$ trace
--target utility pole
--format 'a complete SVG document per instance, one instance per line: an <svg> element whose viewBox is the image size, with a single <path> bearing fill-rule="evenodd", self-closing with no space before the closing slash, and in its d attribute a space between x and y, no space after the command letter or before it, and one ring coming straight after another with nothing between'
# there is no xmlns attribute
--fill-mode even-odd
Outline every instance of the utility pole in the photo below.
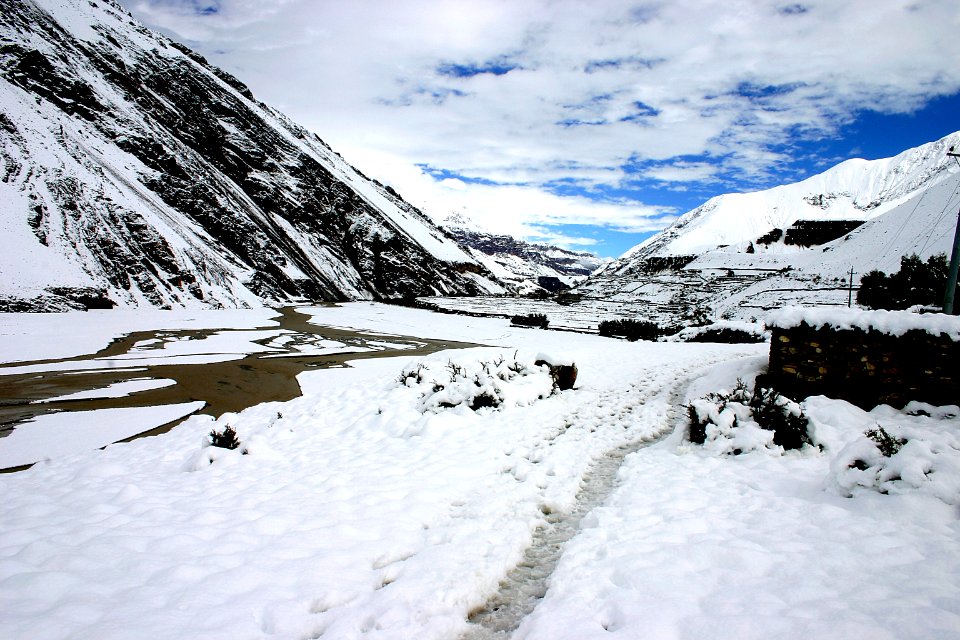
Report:
<svg viewBox="0 0 960 640"><path fill-rule="evenodd" d="M958 210L958 217L953 246L952 253L943 305L943 312L950 315L954 314L954 300L958 279L958 268L960 268L960 210ZM954 157L960 167L960 153L956 152L955 146L951 146L947 154L947 156Z"/></svg>
<svg viewBox="0 0 960 640"><path fill-rule="evenodd" d="M854 271L852 265L849 274L848 297L848 308L852 307L852 299L853 281L853 277L857 272Z"/></svg>

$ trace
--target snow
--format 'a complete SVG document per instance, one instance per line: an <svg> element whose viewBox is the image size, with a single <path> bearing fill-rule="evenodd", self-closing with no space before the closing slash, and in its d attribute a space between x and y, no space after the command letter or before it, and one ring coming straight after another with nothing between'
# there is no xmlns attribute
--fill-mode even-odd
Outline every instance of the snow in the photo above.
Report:
<svg viewBox="0 0 960 640"><path fill-rule="evenodd" d="M568 544L546 596L513 637L519 640L622 637L735 639L868 637L873 638L954 638L960 630L960 552L955 541L960 530L954 505L960 492L956 437L960 421L910 417L887 407L869 414L841 401L819 397L809 399L804 408L817 424L825 451L772 455L768 449L733 457L685 443L679 431L663 442L629 456L620 471L620 486L606 503L585 518L580 535ZM836 470L850 455L844 444L880 418L887 423L913 421L918 433L927 434L926 449L941 448L943 459L922 491L902 480L898 496L860 487L854 499L843 497L836 489ZM938 472L945 478L936 486Z"/></svg>
<svg viewBox="0 0 960 640"><path fill-rule="evenodd" d="M720 320L709 325L689 327L683 329L676 334L659 338L660 341L680 341L687 342L694 341L697 337L709 332L733 332L745 334L752 337L759 342L769 340L770 334L765 325L761 323L738 321Z"/></svg>
<svg viewBox="0 0 960 640"><path fill-rule="evenodd" d="M33 463L39 460L67 457L78 451L95 449L146 431L193 413L204 406L204 401L146 407L101 409L79 412L46 414L32 418L14 430L0 441L0 469Z"/></svg>
<svg viewBox="0 0 960 640"><path fill-rule="evenodd" d="M516 352L512 358L501 355L489 360L478 360L469 352L449 358L446 363L435 361L406 366L400 375L400 384L405 389L416 389L420 396L416 406L421 413L431 412L436 413L452 409L461 414L467 409L480 412L504 407L527 406L554 394L553 381L548 366L538 366L539 359L517 359Z"/></svg>
<svg viewBox="0 0 960 640"><path fill-rule="evenodd" d="M656 439L672 430L683 413L671 406L758 373L765 361L766 345L739 345L626 342L587 335L511 328L506 320L436 315L414 309L355 303L309 310L316 323L484 344L418 358L385 358L300 375L306 396L289 402L264 404L217 419L194 416L166 434L55 459L1 479L0 625L11 638L393 638L454 639L472 630L465 617L495 593L506 571L520 561L545 513L571 510L592 462L625 443ZM944 434L960 425L952 408L908 407L915 415L862 412L839 401L816 397L805 404L824 452L717 455L684 441L684 428L626 457L614 494L582 520L579 533L567 543L545 599L522 623L514 637L560 640L600 637L702 638L955 637L960 627L960 554L956 508L938 497L940 489L904 486L885 495L864 486L849 499L831 488L831 461L876 422L901 422L932 451L949 444ZM508 401L471 411L467 403L433 402L436 383L463 391L486 371ZM544 370L532 364L540 351L576 362L580 374L575 389L553 393ZM230 426L238 432L241 449L213 451L207 434ZM933 474L956 475L945 457Z"/></svg>
<svg viewBox="0 0 960 640"><path fill-rule="evenodd" d="M5 367L0 372L7 375L20 375L33 373L54 372L74 372L78 373L97 370L118 370L135 371L147 365L156 364L162 359L162 364L169 365L182 365L224 362L244 358L243 353L207 353L177 356L167 358L160 356L137 358L102 358L83 360Z"/></svg>
<svg viewBox="0 0 960 640"><path fill-rule="evenodd" d="M874 331L895 336L901 336L910 331L923 331L935 336L946 335L955 341L960 341L960 317L938 313L920 314L904 311L837 309L788 307L771 313L767 321L768 326L784 329L794 328L804 323L809 326L819 329L828 327L839 330L859 329L865 331Z"/></svg>
<svg viewBox="0 0 960 640"><path fill-rule="evenodd" d="M569 357L562 354L547 353L541 352L536 355L536 361L542 361L552 366L574 366L575 362Z"/></svg>
<svg viewBox="0 0 960 640"><path fill-rule="evenodd" d="M141 343L133 346L129 353L108 357L103 360L120 361L131 360L138 363L147 360L161 358L167 361L175 360L179 356L188 356L202 354L239 354L260 353L272 351L271 347L260 344L283 334L281 330L256 330L244 328L240 330L217 331L205 336L199 341L195 336L185 337L173 337L163 340L159 343Z"/></svg>
<svg viewBox="0 0 960 640"><path fill-rule="evenodd" d="M123 397L135 393L148 390L162 388L176 384L175 380L163 379L141 378L111 384L105 387L72 393L43 400L34 401L34 403L48 403L72 400Z"/></svg>
<svg viewBox="0 0 960 640"><path fill-rule="evenodd" d="M939 408L912 402L902 413L888 406L881 406L858 417L864 428L860 436L846 444L838 453L831 464L830 487L840 495L849 497L867 490L887 494L922 493L931 495L950 505L960 505L960 437L958 433L960 410L956 405Z"/></svg>
<svg viewBox="0 0 960 640"><path fill-rule="evenodd" d="M6 363L33 360L71 357L100 350L119 336L139 331L156 330L240 329L276 325L273 319L279 312L268 308L225 310L154 310L146 309L93 310L84 312L30 314L0 313L0 362ZM233 345L232 353L238 353L244 350Z"/></svg>
<svg viewBox="0 0 960 640"><path fill-rule="evenodd" d="M960 141L960 131L938 140L906 151L894 157L869 161L858 159L848 160L805 180L757 192L724 194L683 215L668 230L627 251L621 259L627 259L650 247L655 247L658 255L693 255L717 249L721 245L735 245L752 241L775 228L786 229L798 220L869 220L885 214L956 171L956 163L947 154L949 148Z"/></svg>

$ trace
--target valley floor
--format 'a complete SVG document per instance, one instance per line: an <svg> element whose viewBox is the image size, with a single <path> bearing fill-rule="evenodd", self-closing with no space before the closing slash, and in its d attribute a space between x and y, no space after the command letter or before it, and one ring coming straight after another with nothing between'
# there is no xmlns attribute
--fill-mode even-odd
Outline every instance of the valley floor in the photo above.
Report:
<svg viewBox="0 0 960 640"><path fill-rule="evenodd" d="M391 638L450 639L491 635L466 620L499 590L499 583L558 514L575 511L601 459L626 444L644 444L624 458L610 493L585 515L560 555L546 594L533 611L512 623L515 638L893 638L952 638L960 634L960 464L956 464L958 417L948 412L912 417L887 408L870 413L821 397L805 404L823 448L787 454L765 451L722 457L685 442L683 401L752 377L765 363L767 346L625 342L591 335L511 328L506 320L452 316L367 303L309 309L318 324L487 345L424 356L363 360L350 367L299 374L304 397L211 418L198 415L163 435L57 457L23 472L0 476L0 626L10 638ZM926 429L945 452L937 491L839 491L831 465L845 446L876 423ZM546 373L531 365L541 352L577 362L580 377L574 389L550 395ZM233 452L204 446L209 431L234 427L243 445ZM470 409L471 378L492 390L501 406Z"/></svg>

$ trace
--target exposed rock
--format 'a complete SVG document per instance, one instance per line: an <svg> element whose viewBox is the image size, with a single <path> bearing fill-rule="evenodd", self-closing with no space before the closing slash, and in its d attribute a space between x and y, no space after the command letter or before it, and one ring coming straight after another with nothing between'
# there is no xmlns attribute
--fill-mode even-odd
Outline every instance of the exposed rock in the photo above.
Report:
<svg viewBox="0 0 960 640"><path fill-rule="evenodd" d="M29 234L7 239L0 268L19 275L0 284L0 294L48 309L52 288L95 289L119 305L186 306L208 305L239 306L292 299L328 300L401 298L422 295L471 295L503 292L495 277L407 201L361 174L314 135L255 99L247 86L187 48L141 26L112 1L65 0L61 3L11 2L0 17L0 215L22 222Z"/></svg>

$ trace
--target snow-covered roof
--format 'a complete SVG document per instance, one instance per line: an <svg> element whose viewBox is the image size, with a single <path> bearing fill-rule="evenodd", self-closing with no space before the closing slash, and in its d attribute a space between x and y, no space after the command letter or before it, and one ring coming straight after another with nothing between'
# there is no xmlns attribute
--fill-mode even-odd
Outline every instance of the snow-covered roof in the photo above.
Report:
<svg viewBox="0 0 960 640"><path fill-rule="evenodd" d="M905 311L838 309L787 307L771 313L767 320L767 327L787 329L796 327L803 323L815 328L853 329L870 330L900 337L910 330L920 330L935 335L947 334L953 341L960 341L960 317L939 313L921 314Z"/></svg>

